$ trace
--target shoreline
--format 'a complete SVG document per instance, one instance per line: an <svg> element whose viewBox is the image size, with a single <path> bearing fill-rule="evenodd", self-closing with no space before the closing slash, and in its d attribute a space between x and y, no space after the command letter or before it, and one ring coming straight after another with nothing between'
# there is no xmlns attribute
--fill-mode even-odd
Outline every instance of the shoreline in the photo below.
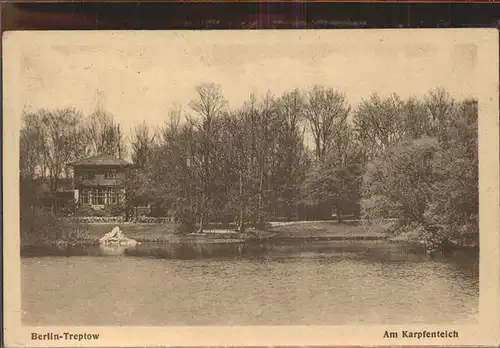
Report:
<svg viewBox="0 0 500 348"><path fill-rule="evenodd" d="M268 229L264 231L248 228L245 233L236 232L230 228L222 229L206 229L203 234L194 233L184 234L176 232L177 224L169 223L89 223L78 227L82 230L78 236L67 239L62 238L51 240L31 242L21 240L21 250L26 249L52 247L60 248L67 247L88 247L101 245L99 239L106 233L116 226L120 227L127 238L135 240L139 245L164 245L195 244L209 245L266 243L272 245L277 245L287 243L301 243L343 241L347 242L358 241L386 241L390 243L404 244L424 247L423 242L412 238L408 235L395 235L390 232L390 228L393 224L394 220L387 220L374 223L367 223L360 220L354 220L339 222L330 220L316 221L271 222ZM464 246L457 246L457 249L474 249L478 247Z"/></svg>
<svg viewBox="0 0 500 348"><path fill-rule="evenodd" d="M310 242L347 241L386 241L394 243L405 243L416 244L409 241L399 240L393 240L387 237L369 236L349 236L343 237L327 236L305 237L307 236L289 237L279 237L257 238L240 238L236 239L224 238L216 238L196 239L186 238L155 240L144 240L138 241L138 245L150 245L173 244L232 244L254 242L267 242L271 244L279 244L285 242ZM90 240L72 241L56 240L58 241L53 241L38 243L26 243L21 245L22 248L26 247L61 246L94 246L105 245L107 244L102 244L97 240Z"/></svg>
<svg viewBox="0 0 500 348"><path fill-rule="evenodd" d="M384 240L390 236L386 231L386 227L382 225L372 226L363 225L358 221L348 221L340 223L336 221L299 221L283 223L270 223L266 231L248 227L243 234L230 227L222 228L217 224L209 225L202 234L194 233L177 233L178 224L170 223L132 223L128 222L120 223L87 223L79 225L66 225L64 236L50 240L21 241L21 246L56 245L99 245L99 239L115 227L119 227L126 238L132 239L140 243L156 244L181 243L201 243L210 244L216 242L225 243L236 240L242 243L256 241L274 243L289 241L300 241L304 242L313 241L370 240Z"/></svg>

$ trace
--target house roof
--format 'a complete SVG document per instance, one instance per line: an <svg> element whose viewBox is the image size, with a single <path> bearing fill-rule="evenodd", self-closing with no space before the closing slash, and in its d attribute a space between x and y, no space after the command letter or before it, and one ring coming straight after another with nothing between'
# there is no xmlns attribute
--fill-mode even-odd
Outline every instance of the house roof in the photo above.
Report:
<svg viewBox="0 0 500 348"><path fill-rule="evenodd" d="M101 154L94 156L77 161L70 164L72 166L126 166L131 165L127 161L120 159L108 154Z"/></svg>

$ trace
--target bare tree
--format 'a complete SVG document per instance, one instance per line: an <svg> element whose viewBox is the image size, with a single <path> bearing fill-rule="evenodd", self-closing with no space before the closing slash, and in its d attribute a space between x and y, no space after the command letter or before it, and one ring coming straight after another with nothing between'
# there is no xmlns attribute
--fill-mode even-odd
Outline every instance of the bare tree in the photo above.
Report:
<svg viewBox="0 0 500 348"><path fill-rule="evenodd" d="M349 168L354 150L355 142L352 129L348 121L350 109L345 95L330 88L316 85L308 93L308 102L306 110L306 116L313 136L315 153L315 165L309 168L304 184L305 196L307 201L315 203L317 211L330 215L333 209L336 209L337 219L341 220L342 206L348 202L347 188L345 180L346 176L353 176L352 170Z"/></svg>
<svg viewBox="0 0 500 348"><path fill-rule="evenodd" d="M152 196L151 188L147 180L147 172L151 169L153 158L153 152L156 146L155 142L157 137L146 123L142 122L131 131L130 141L131 149L131 158L134 165L127 170L127 178L126 182L127 186L126 193L127 196L126 213L127 218L134 209L137 218L139 204L147 204Z"/></svg>
<svg viewBox="0 0 500 348"><path fill-rule="evenodd" d="M104 153L113 155L119 158L124 158L126 154L126 148L124 139L120 125L116 123L111 115L102 110L97 109L89 116L87 133L93 154L99 154Z"/></svg>
<svg viewBox="0 0 500 348"><path fill-rule="evenodd" d="M251 194L252 169L252 165L254 161L252 154L254 154L255 146L250 126L255 104L255 96L251 95L249 104L248 102L240 109L229 115L225 119L225 123L224 127L225 137L228 141L226 153L231 157L230 163L237 173L238 177L237 187L238 187L237 199L238 207L238 231L244 232L246 227L245 223L247 218L246 213L248 203L248 199Z"/></svg>
<svg viewBox="0 0 500 348"><path fill-rule="evenodd" d="M82 116L80 112L74 109L59 109L54 111L42 110L38 113L40 123L37 124L42 127L41 133L43 141L42 150L43 162L47 172L50 184L51 190L56 191L58 187L59 181L62 176L69 176L67 164L84 156L87 151L85 137L85 132L81 122Z"/></svg>
<svg viewBox="0 0 500 348"><path fill-rule="evenodd" d="M46 173L45 168L45 163L43 159L43 152L45 144L43 125L40 115L24 111L22 117L23 122L20 134L20 175L24 178L34 179L37 177L45 177Z"/></svg>
<svg viewBox="0 0 500 348"><path fill-rule="evenodd" d="M350 107L344 94L323 86L316 85L308 92L308 102L305 111L305 116L308 120L311 132L314 140L316 160L323 161L327 152L331 147L335 136L336 128L342 127L346 120L350 111Z"/></svg>
<svg viewBox="0 0 500 348"><path fill-rule="evenodd" d="M210 164L210 158L213 152L213 144L214 130L217 119L221 116L221 113L228 103L223 96L221 86L213 83L206 83L196 86L197 97L188 104L200 119L199 123L192 119L190 120L197 128L201 137L200 142L202 157L202 165L203 169L202 184L202 194L200 210L199 231L203 232L205 223L207 202L209 198Z"/></svg>
<svg viewBox="0 0 500 348"><path fill-rule="evenodd" d="M136 126L132 131L131 137L131 154L132 162L139 167L145 169L150 162L152 151L155 146L157 136L144 121Z"/></svg>
<svg viewBox="0 0 500 348"><path fill-rule="evenodd" d="M407 138L412 139L417 139L423 136L433 136L433 122L429 114L426 104L422 101L414 97L409 97L404 103L402 107L403 120L404 124L405 134Z"/></svg>
<svg viewBox="0 0 500 348"><path fill-rule="evenodd" d="M432 117L432 119L437 121L444 120L452 111L455 103L447 91L441 88L436 88L436 89L429 91L427 95L425 96L424 101Z"/></svg>
<svg viewBox="0 0 500 348"><path fill-rule="evenodd" d="M281 161L279 177L281 178L281 194L284 201L288 219L291 219L296 213L296 205L298 201L299 190L298 175L304 138L305 127L303 127L303 123L305 111L305 99L303 94L298 89L285 93L277 102L277 111L279 118L277 131L275 134L279 140L279 144L277 148L278 155L281 157Z"/></svg>
<svg viewBox="0 0 500 348"><path fill-rule="evenodd" d="M277 143L276 135L279 116L276 98L268 91L261 99L259 103L252 107L252 144L255 143L255 159L255 168L257 176L257 228L263 230L265 226L267 211L267 206L269 195L267 189L270 175L272 155Z"/></svg>
<svg viewBox="0 0 500 348"><path fill-rule="evenodd" d="M387 148L402 139L405 133L403 119L401 110L404 102L395 94L387 98L383 98L376 94L372 94L369 99L364 99L357 109L354 115L354 124L358 137L365 147L366 151L372 156L376 153Z"/></svg>
<svg viewBox="0 0 500 348"><path fill-rule="evenodd" d="M126 157L126 148L124 136L120 124L115 121L114 117L105 110L104 101L104 96L101 91L97 91L98 97L96 108L88 117L87 134L89 144L91 144L92 152L96 154L106 153L122 159Z"/></svg>
<svg viewBox="0 0 500 348"><path fill-rule="evenodd" d="M182 110L178 105L169 110L168 115L168 119L164 123L163 127L160 129L159 134L162 136L157 141L163 144L174 141L180 130L181 126Z"/></svg>
<svg viewBox="0 0 500 348"><path fill-rule="evenodd" d="M432 129L431 132L433 136L437 136L440 141L445 140L448 129L454 117L453 116L456 110L457 104L447 91L441 88L437 88L430 91L424 98L425 105L430 115L430 121L432 125Z"/></svg>

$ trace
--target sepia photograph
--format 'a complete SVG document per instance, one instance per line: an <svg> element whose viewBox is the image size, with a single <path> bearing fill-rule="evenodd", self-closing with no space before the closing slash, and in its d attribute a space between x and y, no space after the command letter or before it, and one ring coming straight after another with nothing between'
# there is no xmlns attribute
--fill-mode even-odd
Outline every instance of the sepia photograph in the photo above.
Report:
<svg viewBox="0 0 500 348"><path fill-rule="evenodd" d="M498 342L498 183L498 32L489 30L317 30L241 31L79 32L14 32L4 34L4 200L6 223L4 245L6 278L10 283L11 334L29 346L129 344L127 326L151 330L168 328L170 334L137 338L135 342L183 345L181 341L215 344L257 344L266 340L252 338L251 329L284 330L268 342L287 342L301 326L305 337L329 333L337 335L336 344L363 344L362 334L380 344L457 344L476 341L482 332L485 342ZM203 334L188 334L190 328L202 330ZM247 330L240 335L230 327ZM344 326L347 337L339 342ZM226 334L215 335L222 326Z"/></svg>

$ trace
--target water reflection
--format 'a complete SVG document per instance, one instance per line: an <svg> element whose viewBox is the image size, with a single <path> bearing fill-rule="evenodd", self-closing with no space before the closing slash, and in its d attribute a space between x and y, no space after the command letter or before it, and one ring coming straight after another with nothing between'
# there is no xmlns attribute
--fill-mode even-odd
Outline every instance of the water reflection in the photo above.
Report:
<svg viewBox="0 0 500 348"><path fill-rule="evenodd" d="M380 241L351 242L320 242L271 244L259 243L225 243L201 244L197 243L143 244L127 249L104 248L97 246L69 246L64 248L24 250L22 262L22 292L23 322L28 325L171 325L282 325L403 324L420 323L433 324L476 323L479 285L477 252L458 252L452 255L429 257L422 249Z"/></svg>
<svg viewBox="0 0 500 348"><path fill-rule="evenodd" d="M343 260L350 259L363 260L367 262L397 263L438 261L447 260L455 264L458 268L462 267L469 277L477 278L478 250L458 250L448 255L437 254L430 256L426 254L424 249L417 246L400 243L394 243L386 241L354 241L288 242L273 244L254 241L244 243L238 242L215 242L209 243L178 242L174 243L145 243L139 244L134 247L118 246L90 245L42 246L22 248L21 253L23 257L68 256L121 256L175 259L183 260L213 258L234 258L232 257L255 259L264 258L283 259L288 260L305 258L326 259L330 260L335 259Z"/></svg>

